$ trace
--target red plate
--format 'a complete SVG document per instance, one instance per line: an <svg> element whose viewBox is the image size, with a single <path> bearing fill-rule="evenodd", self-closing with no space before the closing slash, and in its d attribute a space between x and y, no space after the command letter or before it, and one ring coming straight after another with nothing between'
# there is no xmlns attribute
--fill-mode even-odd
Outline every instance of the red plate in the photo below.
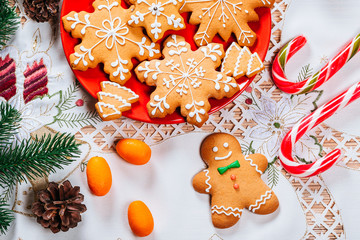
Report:
<svg viewBox="0 0 360 240"><path fill-rule="evenodd" d="M150 118L147 110L146 105L150 99L150 95L154 88L146 85L137 80L134 73L132 78L124 85L134 91L141 97L137 103L132 104L132 109L123 113L123 115L129 118L145 122L160 124L174 124L184 122L184 118L180 115L179 110L163 118ZM254 30L257 35L257 40L253 47L251 48L252 52L257 52L262 60L264 60L268 49L271 32L271 13L269 8L259 8L255 10L259 15L261 21L254 23L250 23L250 27ZM108 80L108 76L103 72L102 65L95 68L84 71L73 70L76 77L86 90L95 98L98 91L100 91L100 82ZM72 11L80 12L81 11L93 12L94 10L92 6L93 0L64 0L61 12L61 17ZM212 107L209 113L212 113L222 108L239 96L254 78L248 79L244 77L238 80L239 84L243 83L240 90L231 98L225 98L220 100L210 99L210 103ZM74 51L75 45L79 44L80 40L71 37L70 33L66 32L61 21L60 28L62 43L67 60L69 61L69 57ZM193 50L196 50L197 48L193 40L193 36L197 30L197 27L186 23L186 29L178 31L167 31L163 39L173 33L184 36L191 45ZM216 36L213 41L224 44L225 49L233 42L235 38L231 38L228 42L224 42L221 38ZM184 13L182 18L189 20L189 13ZM134 68L138 63L134 58L133 60ZM125 2L122 2L123 7L126 8Z"/></svg>

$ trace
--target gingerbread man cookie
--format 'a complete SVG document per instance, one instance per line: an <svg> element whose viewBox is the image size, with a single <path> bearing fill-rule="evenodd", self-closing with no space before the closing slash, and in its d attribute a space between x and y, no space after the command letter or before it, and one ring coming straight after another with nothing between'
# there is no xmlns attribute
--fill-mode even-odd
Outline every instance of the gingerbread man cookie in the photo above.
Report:
<svg viewBox="0 0 360 240"><path fill-rule="evenodd" d="M268 163L267 159L262 154L243 155L240 144L234 136L224 133L216 133L210 135L204 139L201 146L200 153L203 160L209 167L198 173L193 179L193 187L197 192L211 194L211 205L212 221L215 227L220 228L227 228L232 226L237 223L242 214L244 208L258 214L269 214L275 211L279 205L278 199L272 190L265 184L261 178L262 173L266 170Z"/></svg>

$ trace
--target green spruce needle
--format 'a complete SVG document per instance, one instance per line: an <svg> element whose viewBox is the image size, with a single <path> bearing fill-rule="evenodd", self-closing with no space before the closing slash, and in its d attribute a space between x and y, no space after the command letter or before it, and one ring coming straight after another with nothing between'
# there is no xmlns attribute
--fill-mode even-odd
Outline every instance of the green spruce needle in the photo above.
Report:
<svg viewBox="0 0 360 240"><path fill-rule="evenodd" d="M28 182L28 179L32 179L46 175L54 172L58 169L62 169L64 165L68 165L78 158L80 154L79 145L73 135L67 134L62 134L58 133L54 135L50 134L32 139L25 139L20 143L14 142L14 136L20 126L21 116L19 111L10 106L6 101L0 104L0 187L2 191L0 195L0 232L4 234L8 228L13 219L12 212L5 203L10 197L16 184L21 181Z"/></svg>
<svg viewBox="0 0 360 240"><path fill-rule="evenodd" d="M10 105L4 102L0 102L0 114L1 112L0 119L0 151L4 148L11 144L18 128L19 128L19 123L21 120L20 116L22 115L15 109Z"/></svg>
<svg viewBox="0 0 360 240"><path fill-rule="evenodd" d="M31 140L33 139L24 140L19 144L13 147L9 147L0 153L0 186L4 188L7 186L15 186L16 183L22 181L27 181L27 178L32 179L36 177L41 177L52 172L54 172L58 169L62 169L64 165L69 165L74 159L79 156L80 152L74 136L67 134L57 134L53 136L49 134L50 135L45 135L39 139Z"/></svg>
<svg viewBox="0 0 360 240"><path fill-rule="evenodd" d="M3 234L5 234L7 230L11 223L14 219L13 215L11 210L9 210L9 206L4 203L5 202L0 202L0 232Z"/></svg>
<svg viewBox="0 0 360 240"><path fill-rule="evenodd" d="M18 27L19 23L19 17L17 13L15 11L15 7L11 7L8 0L0 0L0 49L2 48L1 47L5 46L6 42L10 40L11 38L15 33Z"/></svg>

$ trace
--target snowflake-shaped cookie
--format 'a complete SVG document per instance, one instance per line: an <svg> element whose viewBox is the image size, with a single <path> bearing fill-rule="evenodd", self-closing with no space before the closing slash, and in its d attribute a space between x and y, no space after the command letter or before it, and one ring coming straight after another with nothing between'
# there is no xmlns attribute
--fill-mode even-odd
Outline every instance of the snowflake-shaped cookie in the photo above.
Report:
<svg viewBox="0 0 360 240"><path fill-rule="evenodd" d="M190 46L182 36L172 35L165 40L163 52L164 60L159 60L145 61L138 66L135 70L136 75L140 81L144 81L151 86L156 86L155 90L150 97L151 98L147 106L150 117L163 117L174 112L177 107L181 107L181 114L187 117L187 121L199 127L208 119L208 112L210 109L210 104L208 98L213 97L217 99L233 96L239 89L235 80L223 73L214 70L219 66L224 55L223 47L219 44L211 44L201 47L197 51L192 51Z"/></svg>
<svg viewBox="0 0 360 240"><path fill-rule="evenodd" d="M189 23L196 25L200 24L199 28L194 37L195 42L199 46L205 45L212 41L213 37L218 33L226 42L232 33L234 33L240 46L252 46L256 40L256 35L248 25L248 22L252 22L260 20L254 9L260 7L270 7L274 4L275 0L186 0L180 12L192 12L192 14Z"/></svg>
<svg viewBox="0 0 360 240"><path fill-rule="evenodd" d="M155 42L163 37L165 31L170 30L179 30L185 28L184 20L179 13L179 9L183 4L183 0L138 0L134 2L135 6L131 18L128 22L130 25L146 27L145 28L148 36Z"/></svg>
<svg viewBox="0 0 360 240"><path fill-rule="evenodd" d="M123 84L129 79L131 75L130 71L133 67L131 60L134 56L141 61L147 59L152 59L160 56L159 46L154 43L147 37L143 33L141 28L135 28L127 25L130 12L122 8L117 0L96 0L93 4L95 11L92 13L82 12L78 13L73 11L62 18L65 30L71 33L73 37L82 39L81 43L75 47L75 52L70 55L70 61L73 69L85 71L89 68L94 68L100 63L104 63L104 71L109 74L110 80Z"/></svg>

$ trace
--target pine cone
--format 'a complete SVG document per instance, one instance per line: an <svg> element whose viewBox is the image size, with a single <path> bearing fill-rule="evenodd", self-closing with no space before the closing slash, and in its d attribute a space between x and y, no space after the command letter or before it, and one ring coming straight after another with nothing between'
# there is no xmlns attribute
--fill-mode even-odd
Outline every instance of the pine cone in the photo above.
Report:
<svg viewBox="0 0 360 240"><path fill-rule="evenodd" d="M59 0L24 0L23 4L25 11L26 14L32 19L38 22L44 22L57 19L57 18L59 11Z"/></svg>
<svg viewBox="0 0 360 240"><path fill-rule="evenodd" d="M53 233L57 233L61 230L65 232L69 230L69 228L73 228L77 226L77 223L81 221L81 213L85 212L87 209L85 205L80 203L84 201L84 196L80 192L80 187L76 186L72 187L71 183L68 180L60 185L54 182L49 183L47 189L39 191L37 194L39 200L33 203L32 207L32 211L37 217L37 222L41 224L45 228L49 228Z"/></svg>

